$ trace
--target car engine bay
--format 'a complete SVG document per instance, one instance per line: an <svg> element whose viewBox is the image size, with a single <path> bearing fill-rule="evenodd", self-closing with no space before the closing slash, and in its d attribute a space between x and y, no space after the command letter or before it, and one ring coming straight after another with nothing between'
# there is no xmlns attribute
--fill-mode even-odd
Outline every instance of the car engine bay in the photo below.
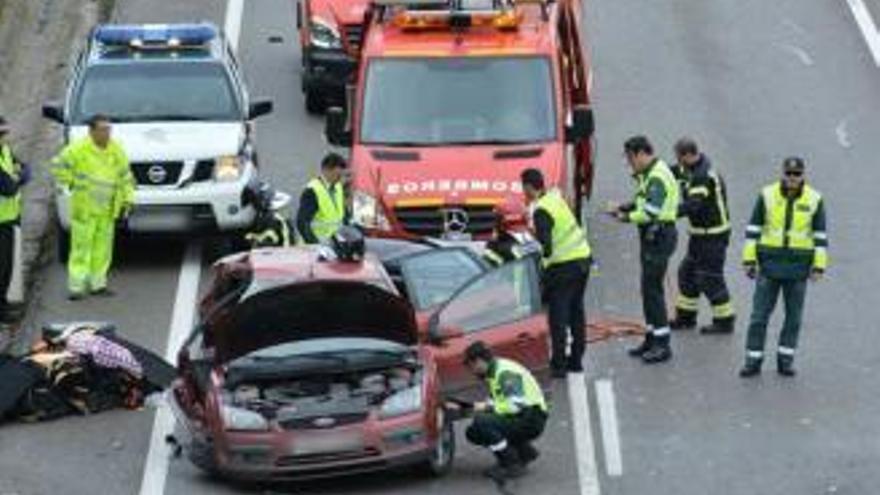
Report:
<svg viewBox="0 0 880 495"><path fill-rule="evenodd" d="M268 420L275 420L283 429L306 429L323 428L365 420L372 410L380 407L384 401L396 393L421 385L421 371L408 366L401 366L380 370L359 371L305 376L289 379L255 380L238 383L223 390L223 402L234 407L246 409L259 413Z"/></svg>

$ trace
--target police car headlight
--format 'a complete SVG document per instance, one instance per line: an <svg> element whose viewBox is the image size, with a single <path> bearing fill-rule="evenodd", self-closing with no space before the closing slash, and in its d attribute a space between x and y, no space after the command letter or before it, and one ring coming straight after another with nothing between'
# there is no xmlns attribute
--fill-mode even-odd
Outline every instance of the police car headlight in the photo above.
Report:
<svg viewBox="0 0 880 495"><path fill-rule="evenodd" d="M263 416L256 412L245 409L229 406L223 406L221 414L225 429L229 430L250 431L267 431L269 426L267 421Z"/></svg>
<svg viewBox="0 0 880 495"><path fill-rule="evenodd" d="M337 29L329 23L319 18L312 18L310 25L310 44L318 48L327 49L338 49L342 48L341 38Z"/></svg>
<svg viewBox="0 0 880 495"><path fill-rule="evenodd" d="M354 191L352 198L352 220L354 224L371 229L390 230L390 223L382 210L381 206L375 197L362 191Z"/></svg>
<svg viewBox="0 0 880 495"><path fill-rule="evenodd" d="M241 176L243 172L243 162L239 156L223 156L216 159L215 163L213 176L215 181L224 182L232 182L238 180Z"/></svg>
<svg viewBox="0 0 880 495"><path fill-rule="evenodd" d="M422 395L421 386L417 385L397 392L386 399L381 406L380 415L381 419L395 417L419 411L422 407Z"/></svg>

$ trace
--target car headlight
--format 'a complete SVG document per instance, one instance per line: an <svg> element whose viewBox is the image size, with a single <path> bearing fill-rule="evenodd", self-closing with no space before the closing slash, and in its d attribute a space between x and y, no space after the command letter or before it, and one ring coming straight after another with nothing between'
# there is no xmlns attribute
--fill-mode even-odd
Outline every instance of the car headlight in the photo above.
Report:
<svg viewBox="0 0 880 495"><path fill-rule="evenodd" d="M268 422L262 415L256 412L245 409L228 406L223 406L222 413L223 424L227 430L256 431L264 431L268 430Z"/></svg>
<svg viewBox="0 0 880 495"><path fill-rule="evenodd" d="M354 191L352 198L352 222L357 225L370 229L390 230L390 223L382 210L381 206L375 197L362 191Z"/></svg>
<svg viewBox="0 0 880 495"><path fill-rule="evenodd" d="M380 418L389 418L411 413L421 410L422 404L422 395L421 386L417 385L397 392L389 397L383 403L380 412Z"/></svg>
<svg viewBox="0 0 880 495"><path fill-rule="evenodd" d="M242 176L244 166L241 157L237 156L228 155L226 156L221 156L215 160L213 175L214 180L220 182L233 182L237 180Z"/></svg>
<svg viewBox="0 0 880 495"><path fill-rule="evenodd" d="M342 45L341 38L337 29L329 23L319 18L312 18L310 25L310 42L313 46L324 49L341 49Z"/></svg>

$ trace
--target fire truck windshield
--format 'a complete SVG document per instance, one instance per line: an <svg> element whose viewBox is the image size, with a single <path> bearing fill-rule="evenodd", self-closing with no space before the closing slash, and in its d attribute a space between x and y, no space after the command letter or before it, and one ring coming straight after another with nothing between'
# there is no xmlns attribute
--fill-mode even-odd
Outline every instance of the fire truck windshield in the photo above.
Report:
<svg viewBox="0 0 880 495"><path fill-rule="evenodd" d="M545 57L462 57L456 58L379 58L371 60L368 64L359 139L365 144L428 146L460 144L510 144L552 141L556 136L556 114L550 61Z"/></svg>

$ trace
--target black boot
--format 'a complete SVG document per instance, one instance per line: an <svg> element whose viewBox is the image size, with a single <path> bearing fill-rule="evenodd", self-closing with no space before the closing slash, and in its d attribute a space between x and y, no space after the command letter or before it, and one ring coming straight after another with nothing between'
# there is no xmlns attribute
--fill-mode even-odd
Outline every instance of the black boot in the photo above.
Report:
<svg viewBox="0 0 880 495"><path fill-rule="evenodd" d="M700 333L709 335L714 334L729 334L734 332L735 324L735 317L731 316L726 318L714 319L711 325L708 325L700 328Z"/></svg>
<svg viewBox="0 0 880 495"><path fill-rule="evenodd" d="M649 329L644 338L641 344L635 347L628 349L628 354L633 357L639 358L652 347L652 344L654 339L653 335Z"/></svg>
<svg viewBox="0 0 880 495"><path fill-rule="evenodd" d="M697 313L692 311L683 310L679 308L676 308L676 314L675 318L669 321L669 326L671 330L691 330L696 327Z"/></svg>
<svg viewBox="0 0 880 495"><path fill-rule="evenodd" d="M517 450L520 460L523 465L527 465L534 461L539 457L540 453L531 443L527 442L527 443L517 445Z"/></svg>
<svg viewBox="0 0 880 495"><path fill-rule="evenodd" d="M792 377L796 375L796 371L793 366L793 358L789 356L783 356L781 355L777 357L777 372L781 375L787 377Z"/></svg>
<svg viewBox="0 0 880 495"><path fill-rule="evenodd" d="M749 378L757 376L761 373L762 360L758 359L747 359L746 362L739 372L739 376L742 378Z"/></svg>
<svg viewBox="0 0 880 495"><path fill-rule="evenodd" d="M654 364L667 361L672 358L672 353L669 342L669 335L663 336L654 336L652 346L645 352L641 356L644 363L649 364Z"/></svg>
<svg viewBox="0 0 880 495"><path fill-rule="evenodd" d="M508 479L512 479L522 476L525 472L525 468L519 457L518 451L509 445L504 449L494 453L497 461L495 465L486 470L484 473L487 477L491 478L497 482L502 482Z"/></svg>

